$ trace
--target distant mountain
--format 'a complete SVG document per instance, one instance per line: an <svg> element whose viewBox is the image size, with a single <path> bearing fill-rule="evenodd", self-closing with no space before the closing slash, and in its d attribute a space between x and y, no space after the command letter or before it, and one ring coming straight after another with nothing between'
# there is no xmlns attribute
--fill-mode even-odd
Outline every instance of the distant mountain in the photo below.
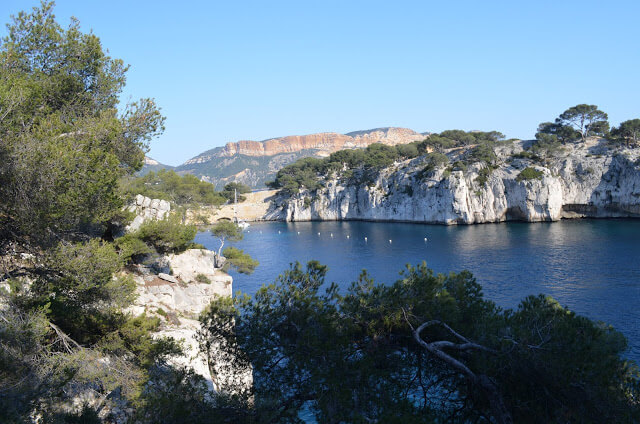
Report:
<svg viewBox="0 0 640 424"><path fill-rule="evenodd" d="M215 184L219 188L232 181L240 182L255 188L263 188L266 181L273 180L277 171L283 167L303 157L325 157L333 152L344 149L364 148L373 143L382 143L388 145L404 144L424 139L426 135L404 128L389 127L353 132L345 134L333 133L321 133L298 136L289 136L257 141L243 140L206 151L175 168L179 174L190 173Z"/></svg>
<svg viewBox="0 0 640 424"><path fill-rule="evenodd" d="M144 175L152 171L156 172L162 169L174 169L175 167L168 165L163 164L149 157L145 156L144 164L142 169L138 173L138 175Z"/></svg>

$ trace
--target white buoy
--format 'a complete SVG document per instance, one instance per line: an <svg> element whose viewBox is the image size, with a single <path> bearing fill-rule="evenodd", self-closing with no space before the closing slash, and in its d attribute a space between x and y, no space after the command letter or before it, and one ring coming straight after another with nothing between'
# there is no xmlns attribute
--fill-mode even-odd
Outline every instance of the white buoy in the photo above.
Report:
<svg viewBox="0 0 640 424"><path fill-rule="evenodd" d="M300 232L298 230L297 234L300 235Z"/></svg>
<svg viewBox="0 0 640 424"><path fill-rule="evenodd" d="M348 239L351 237L348 235L345 237Z"/></svg>
<svg viewBox="0 0 640 424"><path fill-rule="evenodd" d="M281 232L279 229L278 233L280 234Z"/></svg>
<svg viewBox="0 0 640 424"><path fill-rule="evenodd" d="M319 235L317 236L320 236L320 232L316 233Z"/></svg>
<svg viewBox="0 0 640 424"><path fill-rule="evenodd" d="M333 234L331 233L330 232L330 237L333 238Z"/></svg>
<svg viewBox="0 0 640 424"><path fill-rule="evenodd" d="M390 245L392 242L391 238L389 241Z"/></svg>
<svg viewBox="0 0 640 424"><path fill-rule="evenodd" d="M368 237L364 237L364 240L366 243L368 239L366 238Z"/></svg>
<svg viewBox="0 0 640 424"><path fill-rule="evenodd" d="M427 238L425 236L424 241L427 242Z"/></svg>

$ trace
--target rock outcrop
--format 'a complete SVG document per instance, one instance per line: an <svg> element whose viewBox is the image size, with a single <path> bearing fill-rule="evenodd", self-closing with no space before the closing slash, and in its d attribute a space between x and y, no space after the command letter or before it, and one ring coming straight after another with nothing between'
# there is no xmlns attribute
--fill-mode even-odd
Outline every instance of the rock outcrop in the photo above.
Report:
<svg viewBox="0 0 640 424"><path fill-rule="evenodd" d="M372 184L345 183L337 179L326 181L325 187L313 193L303 192L291 198L279 198L264 218L291 221L326 220L366 220L399 221L446 224L467 224L497 222L516 220L532 222L555 221L564 218L597 217L640 217L640 149L613 148L603 139L591 139L586 142L566 145L563 152L548 160L544 165L519 156L525 142L519 141L498 150L500 166L492 171L485 184L477 181L481 165L472 165L465 171L446 171L443 166L424 179L419 172L426 166L420 158L397 164L382 171ZM526 166L542 172L540 178L524 179L517 177Z"/></svg>
<svg viewBox="0 0 640 424"><path fill-rule="evenodd" d="M138 194L131 205L127 209L128 211L137 214L129 225L125 227L125 232L132 232L137 230L145 222L149 220L159 220L163 219L169 215L171 208L169 201L158 199L152 199Z"/></svg>
<svg viewBox="0 0 640 424"><path fill-rule="evenodd" d="M163 321L161 328L155 335L159 337L171 337L182 342L184 354L178 357L171 358L170 363L176 366L190 368L203 377L212 391L219 391L221 381L225 382L229 376L219 372L226 367L212 361L201 351L196 337L200 326L198 316L216 296L232 296L232 277L218 269L214 269L213 264L214 252L203 249L190 249L180 254L167 256L167 262L173 273L169 279L162 278L143 267L134 276L137 286L137 300L128 310L135 315L144 313L161 317ZM237 374L242 381L240 385L249 386L252 380L251 370L241 370Z"/></svg>

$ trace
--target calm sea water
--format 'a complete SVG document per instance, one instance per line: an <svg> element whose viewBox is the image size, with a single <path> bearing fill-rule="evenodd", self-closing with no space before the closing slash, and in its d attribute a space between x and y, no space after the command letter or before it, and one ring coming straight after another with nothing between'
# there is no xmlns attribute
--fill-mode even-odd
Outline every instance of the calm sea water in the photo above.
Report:
<svg viewBox="0 0 640 424"><path fill-rule="evenodd" d="M263 284L271 282L294 261L306 262L314 258L329 267L327 279L345 287L357 278L363 268L378 282L395 282L405 265L426 261L428 266L439 272L470 270L482 285L486 296L503 307L515 307L525 295L543 293L554 297L564 306L591 318L609 323L626 335L629 341L628 357L640 363L640 220L575 220L552 223L513 223L466 226L442 226L394 223L349 222L271 223L254 223L245 233L244 240L235 244L261 263L251 276L233 273L234 290L252 294ZM209 248L217 249L218 241L207 233L199 233L195 239Z"/></svg>

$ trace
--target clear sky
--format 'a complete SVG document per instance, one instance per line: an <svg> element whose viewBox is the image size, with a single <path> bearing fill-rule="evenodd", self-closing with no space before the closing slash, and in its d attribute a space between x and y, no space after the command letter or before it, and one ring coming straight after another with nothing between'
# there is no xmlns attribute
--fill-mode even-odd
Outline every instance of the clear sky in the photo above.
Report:
<svg viewBox="0 0 640 424"><path fill-rule="evenodd" d="M93 30L113 56L131 65L125 97L155 97L167 118L165 133L152 143L150 157L174 166L208 149L239 139L261 140L272 137L328 131L343 132L386 126L403 126L422 132L456 128L468 130L499 130L510 137L531 138L539 122L553 119L566 108L579 103L596 104L609 115L612 124L640 116L640 1L393 1L235 1L57 0L57 19L66 25L70 16L78 17L84 31ZM0 18L7 23L10 15L38 4L32 0L0 0Z"/></svg>

